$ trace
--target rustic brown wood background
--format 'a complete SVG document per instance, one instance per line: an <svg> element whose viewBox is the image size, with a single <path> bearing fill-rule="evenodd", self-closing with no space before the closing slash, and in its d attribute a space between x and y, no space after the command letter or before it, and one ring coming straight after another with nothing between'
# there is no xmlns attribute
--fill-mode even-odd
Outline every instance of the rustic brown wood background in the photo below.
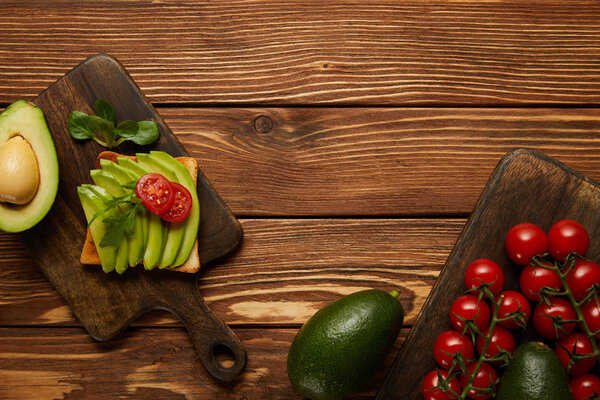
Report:
<svg viewBox="0 0 600 400"><path fill-rule="evenodd" d="M236 331L248 349L248 367L235 385L220 385L204 370L180 321L165 312L150 312L114 342L97 343L88 336L13 234L0 234L0 399L298 399L288 382L284 366L289 345L300 325L322 306L341 295L365 288L400 289L407 316L402 334L382 369L354 399L373 398L496 164L508 150L520 147L537 149L596 180L600 180L600 3L595 1L400 1L147 1L6 1L0 4L0 109L19 98L31 99L88 56L102 52L115 56L126 68L240 220L244 229L244 243L233 255L201 271L200 288L210 307Z"/></svg>

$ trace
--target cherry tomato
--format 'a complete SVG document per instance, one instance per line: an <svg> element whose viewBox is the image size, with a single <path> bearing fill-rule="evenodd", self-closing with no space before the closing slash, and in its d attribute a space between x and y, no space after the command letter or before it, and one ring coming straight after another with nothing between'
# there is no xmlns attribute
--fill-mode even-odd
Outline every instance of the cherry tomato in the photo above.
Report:
<svg viewBox="0 0 600 400"><path fill-rule="evenodd" d="M453 355L460 353L466 360L470 361L473 359L474 349L471 339L454 330L449 330L440 334L434 343L434 357L439 366L449 371L454 360ZM454 367L460 367L457 363Z"/></svg>
<svg viewBox="0 0 600 400"><path fill-rule="evenodd" d="M544 231L536 225L531 223L521 223L512 227L507 233L505 241L505 248L510 259L517 264L522 265L528 265L534 255L542 255L548 250L548 240Z"/></svg>
<svg viewBox="0 0 600 400"><path fill-rule="evenodd" d="M525 266L520 275L520 285L522 293L530 300L537 302L539 302L540 298L539 294L541 289L545 287L552 289L559 290L562 288L562 283L560 277L556 271L536 265L532 264L531 265ZM541 263L549 265L546 261Z"/></svg>
<svg viewBox="0 0 600 400"><path fill-rule="evenodd" d="M548 233L549 251L552 256L559 261L563 262L569 253L576 253L583 256L586 252L589 246L589 236L585 228L577 222L569 219L564 219L555 223L550 229Z"/></svg>
<svg viewBox="0 0 600 400"><path fill-rule="evenodd" d="M500 326L495 326L492 332L491 338L484 356L490 358L498 354L502 350L512 354L515 348L515 340L510 331ZM480 355L482 353L486 338L489 332L489 327L483 332L483 336L479 334L476 339L476 348Z"/></svg>
<svg viewBox="0 0 600 400"><path fill-rule="evenodd" d="M494 368L488 363L483 362L481 365L472 382L473 389L468 391L467 396L472 399L479 400L487 399L491 397L491 393L487 391L490 389L495 390L495 384L498 378L498 376ZM471 375L473 374L477 363L476 362L472 362L467 365L467 369ZM463 373L460 378L461 385L464 387L468 384L468 376Z"/></svg>
<svg viewBox="0 0 600 400"><path fill-rule="evenodd" d="M440 369L436 369L427 374L422 384L422 393L425 400L453 400L458 398L451 392L452 391L458 394L460 394L462 390L459 380L455 377L448 382L448 386L451 391L446 391L437 388L433 389L438 386L440 375L442 379L446 379L449 375L448 371Z"/></svg>
<svg viewBox="0 0 600 400"><path fill-rule="evenodd" d="M464 320L471 321L482 331L488 327L491 318L491 314L489 306L483 299L479 301L478 297L471 295L464 295L457 298L452 305L450 309L450 319L451 323L456 330L462 333L466 325ZM470 332L470 329L466 329L466 332Z"/></svg>
<svg viewBox="0 0 600 400"><path fill-rule="evenodd" d="M172 187L174 192L174 201L170 209L165 212L160 214L160 217L165 220L171 222L178 222L184 220L189 214L191 210L192 206L192 197L189 191L182 185L176 182L171 182Z"/></svg>
<svg viewBox="0 0 600 400"><path fill-rule="evenodd" d="M566 281L574 297L577 301L581 301L588 295L590 288L594 285L600 285L600 265L581 259L577 259L573 268L569 272L566 277Z"/></svg>
<svg viewBox="0 0 600 400"><path fill-rule="evenodd" d="M590 373L571 378L569 381L569 386L573 396L573 400L587 400L600 397L600 378L597 376Z"/></svg>
<svg viewBox="0 0 600 400"><path fill-rule="evenodd" d="M600 338L600 308L596 302L592 300L581 306L581 312L585 321L587 326L594 335L594 338Z"/></svg>
<svg viewBox="0 0 600 400"><path fill-rule="evenodd" d="M555 326L553 318L559 317L563 320L570 320L572 321L577 319L577 315L575 310L569 301L559 297L554 297L549 299L550 306L544 302L537 305L533 314L533 323L536 330L542 337L552 340L559 340L564 338L572 333L576 326L576 322L565 323Z"/></svg>
<svg viewBox="0 0 600 400"><path fill-rule="evenodd" d="M572 354L584 355L593 353L593 348L591 343L587 336L581 333L576 332L558 342L555 348L555 352L564 368L568 370L570 376L578 376L586 373L598 362L596 357L585 358L574 363L569 370L568 367Z"/></svg>
<svg viewBox="0 0 600 400"><path fill-rule="evenodd" d="M472 262L467 268L465 274L465 284L468 290L482 286L484 284L488 284L491 292L495 296L502 291L504 283L504 275L500 266L492 260L482 258ZM479 290L475 290L470 293L477 295L479 294Z"/></svg>
<svg viewBox="0 0 600 400"><path fill-rule="evenodd" d="M142 200L142 204L151 212L155 214L160 214L165 212L171 208L175 198L175 194L171 184L167 178L157 173L152 173L142 176L137 182L135 190L136 196Z"/></svg>
<svg viewBox="0 0 600 400"><path fill-rule="evenodd" d="M499 294L499 297L502 297L498 309L498 318L506 318L512 313L519 311L523 314L522 319L516 318L498 321L498 325L510 329L514 329L524 327L529 320L531 315L531 307L529 302L525 296L517 291L507 290Z"/></svg>

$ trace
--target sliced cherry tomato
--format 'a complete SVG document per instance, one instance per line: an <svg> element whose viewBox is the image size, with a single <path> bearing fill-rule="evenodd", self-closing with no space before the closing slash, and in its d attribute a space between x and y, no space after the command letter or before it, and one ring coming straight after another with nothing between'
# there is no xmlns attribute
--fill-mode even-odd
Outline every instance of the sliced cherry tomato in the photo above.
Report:
<svg viewBox="0 0 600 400"><path fill-rule="evenodd" d="M524 328L526 324L529 320L531 315L531 306L527 298L517 291L508 290L498 294L501 298L497 314L499 318L505 318L518 311L522 313L521 317L520 317L498 321L498 325L509 329Z"/></svg>
<svg viewBox="0 0 600 400"><path fill-rule="evenodd" d="M576 332L558 342L555 348L555 352L564 368L568 371L569 375L576 376L584 374L591 370L597 361L596 357L585 358L578 361L573 364L570 369L568 367L572 354L585 355L593 353L593 347L588 337L582 333Z"/></svg>
<svg viewBox="0 0 600 400"><path fill-rule="evenodd" d="M587 400L596 399L600 398L600 378L597 376L590 373L571 378L569 382L569 386L573 396L573 400Z"/></svg>
<svg viewBox="0 0 600 400"><path fill-rule="evenodd" d="M439 366L447 370L450 370L454 360L453 356L459 353L468 361L472 361L474 354L474 348L471 339L454 330L448 330L439 335L434 343L434 357ZM459 368L459 364L455 364L455 368Z"/></svg>
<svg viewBox="0 0 600 400"><path fill-rule="evenodd" d="M559 317L563 320L568 320L573 321L577 319L577 315L575 310L569 301L559 297L554 297L549 299L549 305L544 302L537 305L533 314L533 323L535 328L540 335L546 339L555 340L563 339L572 333L576 326L576 322L557 324L553 320Z"/></svg>
<svg viewBox="0 0 600 400"><path fill-rule="evenodd" d="M458 398L451 392L460 394L462 390L459 380L455 377L449 380L448 385L449 390L445 391L439 388L438 389L440 378L446 380L449 374L447 370L437 369L428 373L424 379L421 387L423 396L425 400L453 400Z"/></svg>
<svg viewBox="0 0 600 400"><path fill-rule="evenodd" d="M536 255L542 255L548 250L548 240L544 231L537 225L530 223L521 223L512 227L507 233L505 241L505 248L510 259L517 264L522 265L527 265L531 262L531 258Z"/></svg>
<svg viewBox="0 0 600 400"><path fill-rule="evenodd" d="M472 399L479 400L487 399L491 397L495 389L495 384L498 379L497 371L488 363L483 362L477 372L472 382L473 389L468 391L467 396ZM472 362L466 366L469 374L473 375L477 362ZM461 386L464 387L468 384L469 377L463 373L460 378Z"/></svg>
<svg viewBox="0 0 600 400"><path fill-rule="evenodd" d="M157 173L151 173L142 176L137 182L135 190L136 196L142 200L142 204L151 212L155 214L160 214L169 210L173 204L175 198L175 194L171 184L167 178Z"/></svg>
<svg viewBox="0 0 600 400"><path fill-rule="evenodd" d="M484 356L488 358L494 357L503 350L511 354L514 351L516 343L514 338L510 331L500 326L495 326L492 332L491 338ZM487 335L489 334L489 327L483 332L483 336L479 334L476 339L476 348L480 355L482 354Z"/></svg>
<svg viewBox="0 0 600 400"><path fill-rule="evenodd" d="M450 309L450 319L451 323L456 330L460 332L470 332L470 328L465 330L466 321L472 321L478 328L481 331L488 327L491 317L490 309L485 300L479 300L478 297L471 295L464 295L457 298L452 305Z"/></svg>
<svg viewBox="0 0 600 400"><path fill-rule="evenodd" d="M575 221L567 219L563 219L555 223L550 229L548 233L549 251L552 256L559 261L563 262L569 253L576 253L582 256L585 254L589 246L589 236L586 230L582 225Z"/></svg>
<svg viewBox="0 0 600 400"><path fill-rule="evenodd" d="M585 321L585 322L589 329L594 335L596 339L600 338L600 308L596 302L592 300L581 306L581 312Z"/></svg>
<svg viewBox="0 0 600 400"><path fill-rule="evenodd" d="M170 209L165 212L160 214L160 217L165 220L171 222L178 222L184 220L189 214L191 210L192 206L192 197L190 193L187 188L180 184L176 182L171 182L172 187L174 192L174 201Z"/></svg>
<svg viewBox="0 0 600 400"><path fill-rule="evenodd" d="M537 302L539 302L540 298L539 294L541 289L544 287L560 291L562 287L561 279L556 271L538 265L530 264L532 265L525 266L520 275L520 285L522 293L530 300ZM543 264L550 266L548 262L542 261Z"/></svg>
<svg viewBox="0 0 600 400"><path fill-rule="evenodd" d="M593 285L600 285L600 267L597 263L591 262L581 259L576 259L575 264L566 277L566 282L574 297L578 301L583 300L589 293Z"/></svg>
<svg viewBox="0 0 600 400"><path fill-rule="evenodd" d="M492 260L482 258L472 262L467 268L465 272L465 284L468 290L477 288L485 284L487 285L494 296L498 295L502 291L504 283L504 275L500 266ZM474 290L470 292L478 296L479 290Z"/></svg>

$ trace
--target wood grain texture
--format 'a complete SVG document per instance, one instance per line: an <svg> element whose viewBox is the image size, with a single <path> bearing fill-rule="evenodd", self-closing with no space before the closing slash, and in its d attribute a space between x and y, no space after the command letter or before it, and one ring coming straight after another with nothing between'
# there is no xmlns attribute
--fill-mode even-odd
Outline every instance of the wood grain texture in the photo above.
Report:
<svg viewBox="0 0 600 400"><path fill-rule="evenodd" d="M3 1L0 24L0 103L8 103L19 97L32 98L81 61L94 53L109 53L121 60L152 102L208 104L256 103L271 104L443 104L600 104L600 4L595 1L529 1L525 2L477 1L429 2L418 0L400 2L394 1L238 1L196 2L191 0L139 2L133 0L77 1L10 1Z"/></svg>
<svg viewBox="0 0 600 400"><path fill-rule="evenodd" d="M3 400L42 399L78 400L82 399L113 400L117 398L127 400L155 399L174 400L214 400L237 399L258 400L277 399L302 400L301 396L295 394L287 378L286 366L287 352L297 329L236 329L236 333L242 340L248 351L248 365L244 374L233 384L227 385L219 384L198 365L199 361L183 328L147 329L136 329L111 342L96 343L80 328L39 329L31 328L0 328L0 396ZM352 400L366 400L374 397L408 330L403 328L393 349L380 369L360 392L348 398Z"/></svg>
<svg viewBox="0 0 600 400"><path fill-rule="evenodd" d="M159 112L192 156L196 157L201 169L235 214L246 216L284 216L297 215L310 216L469 215L495 166L508 151L521 147L536 149L595 179L600 181L600 115L597 109L509 109L356 108L327 108L183 109L159 108Z"/></svg>
<svg viewBox="0 0 600 400"><path fill-rule="evenodd" d="M439 219L412 220L408 219L253 219L241 221L245 234L244 241L238 250L220 263L209 266L199 274L199 290L212 311L229 324L248 326L299 326L320 308L342 295L372 287L388 290L397 288L406 313L405 324L412 325L438 274L464 225L465 220ZM80 326L68 307L34 264L15 235L0 233L0 246L0 326ZM169 314L162 312L153 312L136 322L136 326L181 326L180 322Z"/></svg>
<svg viewBox="0 0 600 400"><path fill-rule="evenodd" d="M382 389L377 396L378 400L419 400L423 397L418 383L436 366L431 350L438 335L442 332L452 328L448 317L450 308L455 299L465 293L463 278L467 266L473 261L480 258L488 258L499 264L504 272L504 290L519 290L519 278L522 269L510 261L505 249L504 240L510 228L521 222L534 223L547 232L554 223L565 218L573 219L583 225L592 239L585 256L592 260L600 259L600 194L600 185L584 176L575 173L566 166L536 152L520 150L510 153L504 158L495 171L456 243L419 316L387 377ZM513 330L517 344L527 338L531 340L534 329L530 321L525 333Z"/></svg>

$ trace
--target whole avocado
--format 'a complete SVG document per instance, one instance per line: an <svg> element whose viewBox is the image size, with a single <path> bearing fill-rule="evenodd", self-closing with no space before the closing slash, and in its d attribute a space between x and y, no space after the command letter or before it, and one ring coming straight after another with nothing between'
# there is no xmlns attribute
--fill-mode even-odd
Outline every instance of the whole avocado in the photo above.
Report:
<svg viewBox="0 0 600 400"><path fill-rule="evenodd" d="M394 291L391 294L381 290L371 289L354 293L343 297L326 306L313 315L299 331L291 345L288 355L287 366L288 374L291 384L298 393L312 400L338 400L356 391L371 377L393 345L401 328L404 316L402 305L397 299L398 293Z"/></svg>
<svg viewBox="0 0 600 400"><path fill-rule="evenodd" d="M502 377L498 387L496 396L497 400L572 400L568 384L568 377L553 349L541 342L527 342L516 349Z"/></svg>

